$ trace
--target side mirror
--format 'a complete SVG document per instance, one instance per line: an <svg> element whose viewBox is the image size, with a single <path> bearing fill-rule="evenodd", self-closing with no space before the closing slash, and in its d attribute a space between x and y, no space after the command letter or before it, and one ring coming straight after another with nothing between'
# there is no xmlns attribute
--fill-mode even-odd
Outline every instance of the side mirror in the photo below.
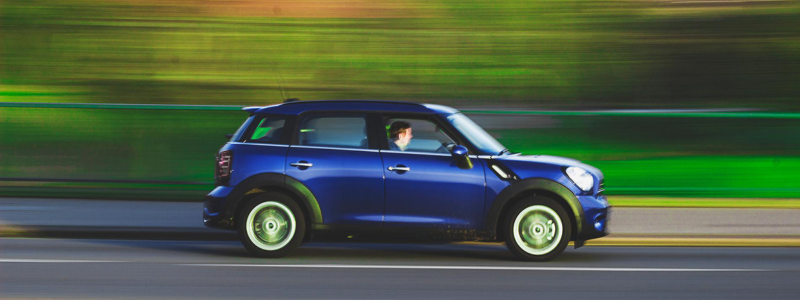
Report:
<svg viewBox="0 0 800 300"><path fill-rule="evenodd" d="M230 134L225 134L226 139L230 140L233 136L233 134L229 133Z"/></svg>
<svg viewBox="0 0 800 300"><path fill-rule="evenodd" d="M461 145L457 145L452 147L451 154L455 159L457 164L460 169L472 169L473 165L468 155L469 152L467 148Z"/></svg>

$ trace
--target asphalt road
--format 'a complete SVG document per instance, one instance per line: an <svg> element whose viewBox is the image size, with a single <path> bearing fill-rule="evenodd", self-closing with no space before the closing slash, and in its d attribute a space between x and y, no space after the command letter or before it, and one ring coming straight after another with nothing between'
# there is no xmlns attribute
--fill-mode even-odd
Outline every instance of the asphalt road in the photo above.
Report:
<svg viewBox="0 0 800 300"><path fill-rule="evenodd" d="M202 234L214 232L202 225L202 203L192 202L94 200L67 199L0 198L0 229L7 227L45 226L50 229L65 227L81 229L103 228L128 229L140 228L179 231L198 231ZM612 234L733 235L800 237L800 209L674 208L620 208L614 207L611 215L610 228Z"/></svg>
<svg viewBox="0 0 800 300"><path fill-rule="evenodd" d="M203 227L201 219L202 204L173 202L0 198L0 231L13 234L13 230L57 230L61 228L90 232L86 240L0 238L0 298L128 299L132 298L207 299L232 298L309 299L558 299L570 297L614 299L798 299L800 289L800 248L605 247L589 246L576 250L570 248L555 261L544 263L517 262L502 244L414 244L310 243L298 249L289 257L269 260L252 258L238 242L212 240L232 236ZM611 224L612 235L649 235L670 234L680 236L702 235L755 237L774 236L797 238L800 234L800 210L750 209L668 209L614 208ZM145 237L157 236L150 233L176 232L168 237L196 236L198 241L106 240L101 237L119 237L124 230L145 231Z"/></svg>
<svg viewBox="0 0 800 300"><path fill-rule="evenodd" d="M256 259L249 256L238 242L27 239L0 239L0 298L35 298L128 299L132 298L209 299L235 298L296 299L523 299L781 299L797 299L800 291L800 248L696 248L586 247L576 250L569 249L555 261L544 263L526 263L515 261L503 245L368 244L350 243L306 244L288 257L280 259Z"/></svg>

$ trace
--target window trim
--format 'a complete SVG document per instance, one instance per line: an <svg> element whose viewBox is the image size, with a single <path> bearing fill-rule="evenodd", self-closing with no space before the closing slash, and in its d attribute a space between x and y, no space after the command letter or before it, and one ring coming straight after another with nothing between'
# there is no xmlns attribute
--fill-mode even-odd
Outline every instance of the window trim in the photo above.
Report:
<svg viewBox="0 0 800 300"><path fill-rule="evenodd" d="M431 152L411 151L386 150L381 149L380 152L383 153L399 154L416 155L437 156L448 157L452 157L452 154L446 153Z"/></svg>
<svg viewBox="0 0 800 300"><path fill-rule="evenodd" d="M287 145L287 147L295 148L314 149L332 150L347 151L352 151L369 152L378 153L380 150L375 149L363 148L338 147L326 146L302 145Z"/></svg>
<svg viewBox="0 0 800 300"><path fill-rule="evenodd" d="M275 147L287 148L291 145L285 144L281 144L261 143L251 143L235 142L231 142L228 144L239 145L251 145L256 146Z"/></svg>

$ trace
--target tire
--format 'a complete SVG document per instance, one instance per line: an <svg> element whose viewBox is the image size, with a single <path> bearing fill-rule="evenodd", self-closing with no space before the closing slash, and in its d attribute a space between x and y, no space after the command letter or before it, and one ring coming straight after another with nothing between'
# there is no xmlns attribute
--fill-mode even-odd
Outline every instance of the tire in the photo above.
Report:
<svg viewBox="0 0 800 300"><path fill-rule="evenodd" d="M237 220L238 234L241 241L245 248L252 254L259 257L274 258L285 256L302 243L306 229L305 217L297 203L289 197L280 193L265 193L255 197L249 201L241 212Z"/></svg>
<svg viewBox="0 0 800 300"><path fill-rule="evenodd" d="M508 212L505 219L504 229L506 244L510 251L521 260L530 261L547 261L553 259L565 250L571 237L572 231L570 220L564 208L552 199L541 197L529 197L516 204Z"/></svg>

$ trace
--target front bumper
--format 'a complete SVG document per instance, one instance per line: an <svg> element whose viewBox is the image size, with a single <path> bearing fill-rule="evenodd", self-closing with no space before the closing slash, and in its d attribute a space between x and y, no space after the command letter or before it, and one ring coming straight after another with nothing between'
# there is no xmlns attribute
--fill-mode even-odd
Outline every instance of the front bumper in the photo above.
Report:
<svg viewBox="0 0 800 300"><path fill-rule="evenodd" d="M576 238L577 241L584 241L605 236L610 232L608 230L611 207L608 203L606 195L594 195L592 196L579 196L578 199L582 206L584 213L582 228L581 232L579 232Z"/></svg>

